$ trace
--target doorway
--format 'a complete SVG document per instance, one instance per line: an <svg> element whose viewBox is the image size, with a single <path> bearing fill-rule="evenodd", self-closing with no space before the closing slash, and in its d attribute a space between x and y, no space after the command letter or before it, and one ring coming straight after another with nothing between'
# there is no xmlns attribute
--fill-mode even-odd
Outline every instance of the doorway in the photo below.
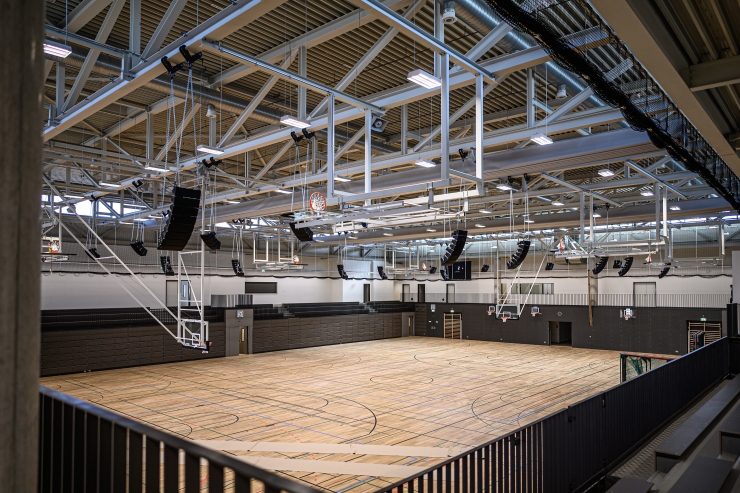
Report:
<svg viewBox="0 0 740 493"><path fill-rule="evenodd" d="M248 343L247 339L248 335L248 327L242 326L239 329L239 354L248 354Z"/></svg>
<svg viewBox="0 0 740 493"><path fill-rule="evenodd" d="M461 339L462 331L462 325L461 314L457 313L444 313L444 332L443 337L446 338L457 339Z"/></svg>
<svg viewBox="0 0 740 493"><path fill-rule="evenodd" d="M363 303L367 303L370 302L370 284L363 284Z"/></svg>
<svg viewBox="0 0 740 493"><path fill-rule="evenodd" d="M446 287L446 302L449 303L454 303L455 301L455 284L447 284Z"/></svg>
<svg viewBox="0 0 740 493"><path fill-rule="evenodd" d="M633 282L633 294L634 306L639 307L656 307L656 282Z"/></svg>
<svg viewBox="0 0 740 493"><path fill-rule="evenodd" d="M565 346L572 347L572 327L570 322L549 321L549 345L554 346Z"/></svg>
<svg viewBox="0 0 740 493"><path fill-rule="evenodd" d="M705 322L707 321L694 322L688 321L688 352L691 352L702 347L714 342L722 337L722 332L721 323L717 322Z"/></svg>
<svg viewBox="0 0 740 493"><path fill-rule="evenodd" d="M401 301L403 302L407 302L411 301L410 298L410 284L402 284L402 297Z"/></svg>
<svg viewBox="0 0 740 493"><path fill-rule="evenodd" d="M417 300L420 304L425 302L425 285L423 284L418 284L417 287Z"/></svg>

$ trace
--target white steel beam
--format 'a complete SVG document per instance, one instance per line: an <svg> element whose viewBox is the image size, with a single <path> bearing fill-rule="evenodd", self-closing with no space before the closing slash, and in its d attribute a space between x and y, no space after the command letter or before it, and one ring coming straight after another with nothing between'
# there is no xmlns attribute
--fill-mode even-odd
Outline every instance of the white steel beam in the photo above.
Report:
<svg viewBox="0 0 740 493"><path fill-rule="evenodd" d="M188 112L184 117L179 126L175 130L168 140L156 156L155 160L161 161L175 142L179 139L181 135L192 120L195 114L200 109L200 103L196 103Z"/></svg>
<svg viewBox="0 0 740 493"><path fill-rule="evenodd" d="M151 37L141 55L142 59L146 59L152 54L158 51L161 47L180 14L187 3L187 0L172 0L168 8Z"/></svg>
<svg viewBox="0 0 740 493"><path fill-rule="evenodd" d="M64 29L66 21L66 28L71 32L76 32L83 27L107 7L114 0L82 0L71 12L56 25L59 27Z"/></svg>
<svg viewBox="0 0 740 493"><path fill-rule="evenodd" d="M670 190L683 199L689 198L681 192L678 188L671 185L665 182L657 176L633 162L627 159L624 163L640 174L650 179L655 183L661 184Z"/></svg>
<svg viewBox="0 0 740 493"><path fill-rule="evenodd" d="M277 162L294 144L292 140L286 142L283 146L258 173L255 177L256 181L262 178Z"/></svg>

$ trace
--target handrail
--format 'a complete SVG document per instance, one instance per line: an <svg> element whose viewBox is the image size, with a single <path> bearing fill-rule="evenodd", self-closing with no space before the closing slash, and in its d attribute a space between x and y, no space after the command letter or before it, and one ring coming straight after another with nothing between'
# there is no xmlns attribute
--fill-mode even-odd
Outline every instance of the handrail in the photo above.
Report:
<svg viewBox="0 0 740 493"><path fill-rule="evenodd" d="M236 477L247 481L246 482L236 481L236 492L249 491L249 479L255 479L265 484L265 492L285 491L293 493L320 493L316 489L249 464L234 457L175 436L82 400L44 386L39 385L40 394L60 403L70 406L76 411L81 411L106 421L118 428L122 428L146 437L146 441L154 440L158 444L155 456L159 457L161 444L175 449L183 451L188 455L207 460L211 472L213 465L233 470ZM124 440L122 453L135 453L141 458L142 450L134 451L133 440ZM46 412L60 411L65 406L55 406L47 411L42 404L40 432L42 435L45 429L43 420ZM62 429L65 424L60 415L53 423L61 423ZM75 433L84 432L85 426L75 427ZM157 460L156 468L159 475L160 460ZM40 446L39 454L44 453L44 447ZM38 491L45 491L40 483ZM200 473L200 460L196 465ZM44 464L40 457L40 465ZM137 491L141 491L140 484ZM75 488L77 492L82 488ZM209 489L214 492L219 490ZM102 436L98 435L98 441Z"/></svg>

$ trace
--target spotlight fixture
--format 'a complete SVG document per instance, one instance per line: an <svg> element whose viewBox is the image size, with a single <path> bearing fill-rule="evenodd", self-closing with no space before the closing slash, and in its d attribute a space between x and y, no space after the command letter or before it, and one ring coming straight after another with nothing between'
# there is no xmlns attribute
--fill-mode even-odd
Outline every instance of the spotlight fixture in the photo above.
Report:
<svg viewBox="0 0 740 493"><path fill-rule="evenodd" d="M641 195L647 197L653 196L654 194L653 192L648 190L645 190L640 192Z"/></svg>
<svg viewBox="0 0 740 493"><path fill-rule="evenodd" d="M145 184L146 183L142 180L136 180L132 182L132 184L137 190Z"/></svg>
<svg viewBox="0 0 740 493"><path fill-rule="evenodd" d="M567 97L567 93L566 86L565 84L559 84L558 89L558 91L556 95L556 99L562 99Z"/></svg>
<svg viewBox="0 0 740 493"><path fill-rule="evenodd" d="M310 127L312 125L308 122L292 116L290 115L286 115L280 118L280 123L284 126L293 127L301 129Z"/></svg>
<svg viewBox="0 0 740 493"><path fill-rule="evenodd" d="M424 159L420 159L416 161L415 160L415 165L426 168L431 168L436 167L436 165L433 161Z"/></svg>
<svg viewBox="0 0 740 493"><path fill-rule="evenodd" d="M598 174L603 177L609 177L614 176L615 173L609 169L607 168L606 168L598 171Z"/></svg>
<svg viewBox="0 0 740 493"><path fill-rule="evenodd" d="M429 89L433 89L441 86L442 84L440 79L420 69L416 69L408 74L407 79L425 88Z"/></svg>
<svg viewBox="0 0 740 493"><path fill-rule="evenodd" d="M458 148L458 153L463 161L468 157L470 153L469 151L465 151L464 149L460 148L459 150Z"/></svg>
<svg viewBox="0 0 740 493"><path fill-rule="evenodd" d="M43 49L44 53L50 55L55 56L61 58L65 58L71 54L72 50L70 46L65 44L45 39L43 45Z"/></svg>
<svg viewBox="0 0 740 493"><path fill-rule="evenodd" d="M350 178L339 176L335 176L335 181L340 182L350 182L351 180Z"/></svg>
<svg viewBox="0 0 740 493"><path fill-rule="evenodd" d="M203 144L201 144L196 147L196 150L200 153L219 155L224 153L224 149L214 146L207 145Z"/></svg>
<svg viewBox="0 0 740 493"><path fill-rule="evenodd" d="M300 142L300 141L304 139L304 136L302 135L297 135L295 131L291 131L291 133L290 134L296 145L297 146Z"/></svg>
<svg viewBox="0 0 740 493"><path fill-rule="evenodd" d="M551 202L552 205L557 206L563 206L564 204L564 203L558 200L555 200Z"/></svg>
<svg viewBox="0 0 740 493"><path fill-rule="evenodd" d="M291 191L280 188L276 188L274 191L278 193L285 194L289 194L293 193Z"/></svg>
<svg viewBox="0 0 740 493"><path fill-rule="evenodd" d="M209 103L207 106L207 110L206 117L209 118L216 118L217 114L216 109L214 105Z"/></svg>
<svg viewBox="0 0 740 493"><path fill-rule="evenodd" d="M670 205L670 210L675 211L677 211L681 210L681 207L677 205L672 205L671 207Z"/></svg>
<svg viewBox="0 0 740 493"><path fill-rule="evenodd" d="M304 128L302 128L301 131L307 141L315 137L315 131L313 132L309 132Z"/></svg>
<svg viewBox="0 0 740 493"><path fill-rule="evenodd" d="M540 133L533 135L530 140L535 143L539 145L549 145L553 143L553 140L549 137L541 133Z"/></svg>
<svg viewBox="0 0 740 493"><path fill-rule="evenodd" d="M498 183L500 184L496 184L496 188L499 190L505 191L509 191L513 190L513 187L505 183Z"/></svg>

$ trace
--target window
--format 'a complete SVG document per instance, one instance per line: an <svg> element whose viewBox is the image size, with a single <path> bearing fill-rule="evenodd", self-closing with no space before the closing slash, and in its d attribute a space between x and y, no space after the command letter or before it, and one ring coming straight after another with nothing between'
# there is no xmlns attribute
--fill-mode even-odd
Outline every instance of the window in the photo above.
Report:
<svg viewBox="0 0 740 493"><path fill-rule="evenodd" d="M277 282L245 282L245 294L277 294Z"/></svg>
<svg viewBox="0 0 740 493"><path fill-rule="evenodd" d="M411 301L410 296L410 284L402 284L402 297L401 301L403 302L407 302Z"/></svg>
<svg viewBox="0 0 740 493"><path fill-rule="evenodd" d="M446 302L449 303L454 303L455 301L455 284L447 284L446 287Z"/></svg>
<svg viewBox="0 0 740 493"><path fill-rule="evenodd" d="M554 294L554 283L537 283L533 284L514 284L512 287L511 294L530 294L530 288L531 290L531 294ZM502 286L502 292L505 293L506 291L505 287Z"/></svg>

